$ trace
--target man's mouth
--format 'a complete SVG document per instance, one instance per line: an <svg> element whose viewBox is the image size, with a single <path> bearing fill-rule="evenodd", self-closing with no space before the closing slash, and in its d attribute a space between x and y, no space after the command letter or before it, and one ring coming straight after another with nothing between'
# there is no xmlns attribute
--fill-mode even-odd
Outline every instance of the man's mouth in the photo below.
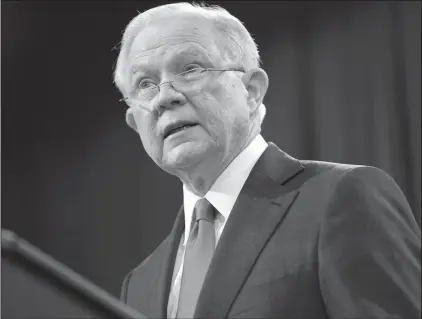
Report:
<svg viewBox="0 0 422 319"><path fill-rule="evenodd" d="M172 135L176 133L183 131L191 127L193 127L197 125L198 124L192 123L185 123L171 128L167 130L164 135L164 139L165 139L171 135Z"/></svg>

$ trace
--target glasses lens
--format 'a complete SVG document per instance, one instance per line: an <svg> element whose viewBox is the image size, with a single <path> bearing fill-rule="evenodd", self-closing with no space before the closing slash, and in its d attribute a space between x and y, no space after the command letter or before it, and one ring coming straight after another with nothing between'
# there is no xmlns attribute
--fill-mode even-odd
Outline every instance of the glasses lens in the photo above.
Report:
<svg viewBox="0 0 422 319"><path fill-rule="evenodd" d="M157 86L149 86L149 87L141 89L140 89L133 95L132 99L137 103L143 104L148 103L158 94L158 90Z"/></svg>
<svg viewBox="0 0 422 319"><path fill-rule="evenodd" d="M197 91L201 89L207 82L209 80L210 74L208 74L213 72L211 72L201 71L203 72L199 72L183 74L177 75L174 79L172 83L173 87L178 91L187 92Z"/></svg>

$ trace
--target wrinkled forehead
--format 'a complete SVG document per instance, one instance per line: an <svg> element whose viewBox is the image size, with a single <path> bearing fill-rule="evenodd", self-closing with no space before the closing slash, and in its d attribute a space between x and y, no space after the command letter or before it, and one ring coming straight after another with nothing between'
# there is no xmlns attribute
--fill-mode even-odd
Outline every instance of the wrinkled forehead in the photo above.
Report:
<svg viewBox="0 0 422 319"><path fill-rule="evenodd" d="M176 16L169 19L162 19L152 22L138 33L133 42L130 49L128 58L129 68L140 63L153 63L169 57L169 55L187 51L191 54L205 54L212 59L218 56L217 37L216 31L210 22L201 17L191 16Z"/></svg>

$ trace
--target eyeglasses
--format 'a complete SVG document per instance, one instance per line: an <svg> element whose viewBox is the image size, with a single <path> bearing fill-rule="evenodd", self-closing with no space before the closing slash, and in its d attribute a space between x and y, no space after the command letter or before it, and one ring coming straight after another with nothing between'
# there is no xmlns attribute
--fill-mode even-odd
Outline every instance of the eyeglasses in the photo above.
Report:
<svg viewBox="0 0 422 319"><path fill-rule="evenodd" d="M206 85L206 83L214 77L216 77L218 72L234 71L237 72L245 72L243 69L237 68L217 69L211 68L194 68L175 75L172 80L157 84L150 79L143 79L139 82L134 90L127 96L119 100L119 102L126 102L131 107L147 108L145 106L151 103L153 99L157 96L160 91L160 87L165 84L171 84L174 89L180 92L187 93L197 91Z"/></svg>

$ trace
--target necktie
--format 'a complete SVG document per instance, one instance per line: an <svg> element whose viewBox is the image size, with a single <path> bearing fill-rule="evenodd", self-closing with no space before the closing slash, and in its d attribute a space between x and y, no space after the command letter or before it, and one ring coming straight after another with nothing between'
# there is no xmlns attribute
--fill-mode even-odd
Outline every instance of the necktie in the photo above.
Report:
<svg viewBox="0 0 422 319"><path fill-rule="evenodd" d="M215 249L215 233L214 224L215 211L210 203L204 198L197 202L194 210L195 222L192 228L186 247L183 272L182 276L177 315L177 318L192 318L194 313L201 288L212 257Z"/></svg>

